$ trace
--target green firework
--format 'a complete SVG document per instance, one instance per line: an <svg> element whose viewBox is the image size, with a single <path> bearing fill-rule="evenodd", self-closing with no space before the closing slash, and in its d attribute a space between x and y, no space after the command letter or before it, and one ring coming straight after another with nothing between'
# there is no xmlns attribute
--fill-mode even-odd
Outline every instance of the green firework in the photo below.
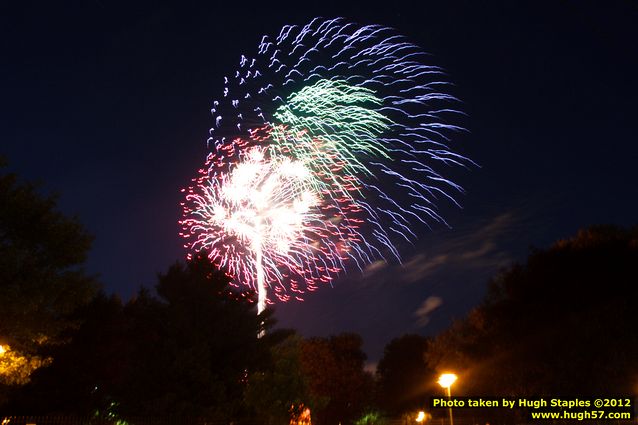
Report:
<svg viewBox="0 0 638 425"><path fill-rule="evenodd" d="M378 136L393 124L391 120L374 109L383 103L371 89L351 85L344 81L322 79L290 95L274 114L277 124L285 128L276 128L272 135L276 149L288 151L295 156L316 157L313 153L318 148L333 153L322 157L337 162L346 173L352 175L371 174L367 167L361 161L361 154L368 156L390 158L384 146L378 142Z"/></svg>

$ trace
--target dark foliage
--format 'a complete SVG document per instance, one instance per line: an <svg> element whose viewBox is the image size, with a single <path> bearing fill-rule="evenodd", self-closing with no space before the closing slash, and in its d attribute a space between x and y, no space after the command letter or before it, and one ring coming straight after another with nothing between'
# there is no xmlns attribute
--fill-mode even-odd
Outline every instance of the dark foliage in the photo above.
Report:
<svg viewBox="0 0 638 425"><path fill-rule="evenodd" d="M626 230L610 226L599 226L580 231L574 238L557 242L550 249L533 251L526 264L514 266L492 281L489 292L483 304L470 313L467 318L456 323L433 342L428 353L429 363L435 367L450 367L462 373L456 388L457 392L518 396L539 395L565 395L636 394L638 378L638 317L634 308L638 293L638 228Z"/></svg>
<svg viewBox="0 0 638 425"><path fill-rule="evenodd" d="M0 375L0 407L6 403L9 394L26 381L33 368L45 361L44 352L51 347L65 342L65 332L80 324L70 316L74 310L90 301L98 286L94 278L87 275L82 268L91 245L92 239L76 218L67 217L58 210L56 196L43 196L33 184L20 181L17 175L5 171L4 162L0 156L0 345L10 347L12 356L18 356L25 361L21 367L6 374Z"/></svg>
<svg viewBox="0 0 638 425"><path fill-rule="evenodd" d="M300 356L301 346L303 342L302 338L293 334L273 345L270 351L269 361L264 370L257 371L250 375L245 394L246 405L252 409L252 416L265 425L277 425L289 423L292 413L300 410L307 406L313 410L320 407L320 401L316 400L310 392L309 381L302 371Z"/></svg>
<svg viewBox="0 0 638 425"><path fill-rule="evenodd" d="M97 296L89 306L78 314L84 324L71 335L73 341L52 353L54 360L52 365L37 372L28 386L16 397L12 406L13 413L34 414L99 414L125 418L135 416L174 416L205 417L214 420L227 420L244 415L242 400L248 374L260 368L267 356L267 340L258 340L257 335L262 326L271 327L269 312L258 318L254 312L254 304L246 297L231 291L228 278L200 257L185 265L176 264L160 277L157 287L158 299L142 289L137 297L124 305L115 297Z"/></svg>
<svg viewBox="0 0 638 425"><path fill-rule="evenodd" d="M385 347L384 354L377 367L377 404L389 414L396 415L421 408L429 396L432 385L436 380L435 371L427 366L424 356L427 348L428 338L419 335L409 334L393 340Z"/></svg>
<svg viewBox="0 0 638 425"><path fill-rule="evenodd" d="M21 182L15 174L5 172L3 162L0 157L0 343L6 344L23 353L35 354L42 345L57 343L62 332L75 324L68 317L77 307L90 301L97 288L96 282L82 271L92 240L77 219L68 217L57 210L57 202L55 196L42 196L34 184Z"/></svg>
<svg viewBox="0 0 638 425"><path fill-rule="evenodd" d="M302 371L308 381L311 395L318 404L313 412L313 422L326 425L340 423L347 424L358 418L371 401L373 383L372 376L365 372L364 365L366 357L362 349L362 339L358 334L345 333L327 338L313 338L303 341L301 348L301 361Z"/></svg>

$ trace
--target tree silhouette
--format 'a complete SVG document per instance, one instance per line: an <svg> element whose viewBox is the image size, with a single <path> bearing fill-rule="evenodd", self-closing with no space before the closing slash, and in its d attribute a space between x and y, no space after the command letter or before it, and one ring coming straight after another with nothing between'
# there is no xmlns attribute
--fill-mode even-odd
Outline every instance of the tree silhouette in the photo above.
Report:
<svg viewBox="0 0 638 425"><path fill-rule="evenodd" d="M254 417L258 417L259 421L267 425L278 425L290 422L292 414L307 407L313 411L322 408L321 401L314 398L310 391L309 378L303 374L300 357L302 338L293 334L271 348L269 364L262 370L254 372L249 378L245 396L246 404L254 410Z"/></svg>
<svg viewBox="0 0 638 425"><path fill-rule="evenodd" d="M52 353L53 363L34 374L32 382L20 393L15 395L11 408L13 413L64 414L98 414L125 418L148 415L166 417L184 416L226 421L242 417L245 413L243 398L248 374L263 367L268 351L267 340L256 338L264 325L269 328L273 322L267 315L256 317L252 296L233 292L227 277L201 256L184 265L177 263L158 278L157 298L143 288L135 298L123 305L117 297L97 296L88 307L78 312L83 324L69 335L70 343L59 347Z"/></svg>
<svg viewBox="0 0 638 425"><path fill-rule="evenodd" d="M81 267L85 261L92 239L76 218L68 218L57 210L55 196L41 196L33 184L20 182L16 174L4 172L0 161L0 337L3 342L19 350L33 351L40 340L53 340L70 325L67 317L76 307L89 301L96 290L95 280L84 273Z"/></svg>
<svg viewBox="0 0 638 425"><path fill-rule="evenodd" d="M7 384L21 384L27 381L31 371L46 361L40 352L47 347L64 342L63 333L78 323L69 316L75 309L89 302L98 287L94 278L87 275L82 268L91 244L92 238L84 229L77 219L68 217L57 210L56 196L42 196L35 185L20 181L17 175L6 171L4 162L0 157L0 345L11 352L0 363L0 406L8 388ZM15 367L18 360L24 360L25 368ZM4 364L13 359L12 364Z"/></svg>
<svg viewBox="0 0 638 425"><path fill-rule="evenodd" d="M518 396L541 395L635 394L638 380L638 332L638 318L634 308L638 293L638 228L624 229L611 226L596 226L579 232L575 237L557 242L550 249L533 251L524 265L515 265L492 281L486 299L464 319L436 338L428 351L428 361L432 367L450 367L465 374L458 380L457 392Z"/></svg>
<svg viewBox="0 0 638 425"><path fill-rule="evenodd" d="M388 413L394 415L414 410L425 405L430 394L429 389L435 381L435 372L427 366L424 356L427 348L428 338L419 335L409 334L392 340L386 345L383 356L377 367L377 376L378 386L377 403Z"/></svg>
<svg viewBox="0 0 638 425"><path fill-rule="evenodd" d="M372 377L364 371L365 354L362 350L362 339L358 334L344 333L328 338L312 338L303 341L301 348L301 362L303 374L307 377L311 394L323 406L313 412L313 422L327 425L341 423L349 423L359 416L371 400L371 392L373 385Z"/></svg>

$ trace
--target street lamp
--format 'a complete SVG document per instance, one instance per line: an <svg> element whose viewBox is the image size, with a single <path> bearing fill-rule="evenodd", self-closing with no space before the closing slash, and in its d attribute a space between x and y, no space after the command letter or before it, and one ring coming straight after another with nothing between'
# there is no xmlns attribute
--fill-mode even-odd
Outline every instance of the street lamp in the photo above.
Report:
<svg viewBox="0 0 638 425"><path fill-rule="evenodd" d="M442 387L447 389L448 398L451 398L451 387L453 383L457 380L457 375L450 373L445 373L439 376L437 383ZM449 409L450 425L453 425L452 407L450 405Z"/></svg>

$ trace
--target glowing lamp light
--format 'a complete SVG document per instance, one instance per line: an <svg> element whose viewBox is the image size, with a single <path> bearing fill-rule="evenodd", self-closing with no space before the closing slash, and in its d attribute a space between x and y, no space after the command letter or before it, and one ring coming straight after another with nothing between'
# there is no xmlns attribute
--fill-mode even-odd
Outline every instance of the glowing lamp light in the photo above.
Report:
<svg viewBox="0 0 638 425"><path fill-rule="evenodd" d="M451 397L451 387L453 383L457 380L457 375L453 373L445 373L441 374L437 382L443 388L447 389L447 394L450 399ZM453 425L453 415L451 405L449 408L449 415L450 425Z"/></svg>
<svg viewBox="0 0 638 425"><path fill-rule="evenodd" d="M441 387L446 388L450 388L453 383L457 380L457 375L456 375L452 373L445 373L441 375L440 376L437 382Z"/></svg>
<svg viewBox="0 0 638 425"><path fill-rule="evenodd" d="M5 347L2 345L0 345L0 355L4 354L6 351Z"/></svg>
<svg viewBox="0 0 638 425"><path fill-rule="evenodd" d="M419 411L417 416L416 418L416 422L421 423L425 420L425 412L423 411Z"/></svg>

